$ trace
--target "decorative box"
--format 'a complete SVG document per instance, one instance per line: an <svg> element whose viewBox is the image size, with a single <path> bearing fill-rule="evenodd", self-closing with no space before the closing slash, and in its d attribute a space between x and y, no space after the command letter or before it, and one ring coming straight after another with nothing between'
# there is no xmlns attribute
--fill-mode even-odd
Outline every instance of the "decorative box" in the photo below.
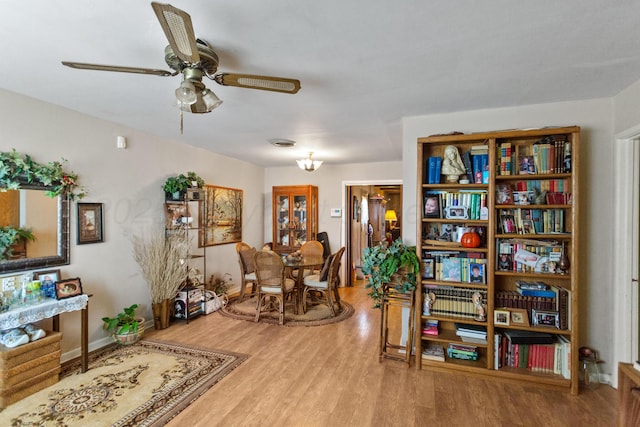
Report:
<svg viewBox="0 0 640 427"><path fill-rule="evenodd" d="M8 348L0 345L0 408L4 408L9 405L49 386L57 383L60 370L60 358L61 354L60 345L62 333L48 331L44 338L13 348Z"/></svg>

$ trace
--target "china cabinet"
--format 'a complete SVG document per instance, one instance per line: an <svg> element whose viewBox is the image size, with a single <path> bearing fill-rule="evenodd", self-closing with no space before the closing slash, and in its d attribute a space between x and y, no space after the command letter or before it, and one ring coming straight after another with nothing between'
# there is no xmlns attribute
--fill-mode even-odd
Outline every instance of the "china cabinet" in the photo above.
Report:
<svg viewBox="0 0 640 427"><path fill-rule="evenodd" d="M310 185L301 185L299 186L274 186L272 199L273 213L272 219L273 235L273 249L278 253L287 254L299 249L302 244L309 240L316 240L318 229L318 187Z"/></svg>

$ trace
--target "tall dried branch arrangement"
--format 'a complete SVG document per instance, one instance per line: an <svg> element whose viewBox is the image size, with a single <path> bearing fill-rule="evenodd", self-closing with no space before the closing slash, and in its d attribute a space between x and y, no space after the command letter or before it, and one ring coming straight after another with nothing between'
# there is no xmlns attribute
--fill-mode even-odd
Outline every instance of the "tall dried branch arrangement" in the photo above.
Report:
<svg viewBox="0 0 640 427"><path fill-rule="evenodd" d="M189 245L186 233L177 230L167 236L161 231L156 233L133 237L133 248L134 258L139 265L150 291L152 303L159 303L167 299L173 299L176 295L181 284L186 277L185 262L188 253Z"/></svg>

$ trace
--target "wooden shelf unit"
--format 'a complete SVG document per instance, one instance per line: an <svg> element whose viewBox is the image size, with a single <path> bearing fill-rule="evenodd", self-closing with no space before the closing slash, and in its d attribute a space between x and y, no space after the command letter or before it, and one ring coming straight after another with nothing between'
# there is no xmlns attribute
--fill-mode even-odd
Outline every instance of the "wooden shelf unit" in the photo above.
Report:
<svg viewBox="0 0 640 427"><path fill-rule="evenodd" d="M469 283L463 278L451 282L424 272L416 297L416 364L418 368L462 371L469 374L488 376L566 391L574 394L578 394L578 213L579 126L515 130L417 138L417 203L418 208L417 252L420 259L434 258L432 268L437 268L438 252L459 252L460 258L468 255L485 259L485 284ZM534 326L529 317L530 327L512 323L508 326L494 324L494 310L502 308L497 306L496 297L497 292L516 292L516 281L545 282L558 292L559 287L568 290L570 311L567 330L549 326ZM563 374L534 372L524 367L502 366L496 353L502 339L495 334L514 330L542 332L569 339L568 371ZM486 147L488 178L485 172L485 182L475 183L475 175L472 170L470 184L446 183L444 174L439 183L429 183L429 157L444 157L445 147L454 145L461 156L472 148ZM423 314L424 299L432 287L445 287L460 291L486 290L487 298L483 301L486 312L486 321L443 315L439 313ZM532 247L548 245L557 253L559 245L565 251L569 261L569 270L563 274L539 271L553 268L557 263L542 262L534 271L498 271L499 250L506 251L514 240L518 246L525 240ZM478 219L446 219L443 211L438 218L425 216L425 196L439 193L486 192L485 215ZM477 361L463 361L446 358L445 362L421 359L423 346L428 343L436 343L446 348L449 343L462 343L456 332L454 323L466 323L486 326L487 344L477 344L479 357ZM509 216L508 212L529 216L538 215L547 218L553 213L562 227L562 233L544 231L536 234L523 234L522 227L512 232L503 232L501 220ZM542 143L549 142L558 150L558 156L565 156L564 147L569 144L570 163L563 163L564 158L551 162L552 172L519 174L519 161L526 163L523 156L533 156L534 143L538 152ZM513 191L529 191L534 187L551 188L571 195L569 200L547 204L539 198L525 205L508 200L498 204L497 189L503 189L506 184ZM447 225L455 227L483 227L486 234L482 245L476 249L462 248L454 242L438 242L438 230L442 231ZM427 320L439 320L440 335L423 334L422 330ZM510 175L505 175L508 156L511 161ZM534 228L542 223L525 222ZM536 172L544 168L536 163ZM506 156L509 144L512 154Z"/></svg>

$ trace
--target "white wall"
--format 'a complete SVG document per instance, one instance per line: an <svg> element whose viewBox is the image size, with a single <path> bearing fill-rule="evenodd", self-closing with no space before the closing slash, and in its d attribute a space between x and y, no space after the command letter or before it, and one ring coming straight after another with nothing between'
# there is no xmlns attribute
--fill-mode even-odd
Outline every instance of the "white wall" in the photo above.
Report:
<svg viewBox="0 0 640 427"><path fill-rule="evenodd" d="M265 173L264 188L265 197L264 212L265 216L264 229L265 241L272 241L272 187L287 185L316 185L319 189L318 197L319 201L318 211L319 215L319 232L325 231L328 233L331 250L335 252L342 244L344 231L342 223L343 218L330 218L330 208L341 208L344 217L346 208L342 192L345 181L359 181L372 180L381 181L402 179L402 162L383 162L381 163L332 165L325 162L321 168L313 172L302 171L295 165L288 167L268 168ZM402 142L398 141L398 145Z"/></svg>
<svg viewBox="0 0 640 427"><path fill-rule="evenodd" d="M612 257L613 155L613 99L597 99L592 100L473 111L405 118L403 122L403 170L405 215L412 211L413 217L404 218L407 241L412 235L415 243L416 229L416 141L418 137L455 131L467 133L505 129L553 126L577 125L582 128L580 149L581 165L579 180L580 190L578 212L580 216L580 266L580 318L579 325L580 345L588 345L599 350L601 358L607 362L603 367L604 372L610 373L617 367L612 363L613 294L615 290L612 281Z"/></svg>
<svg viewBox="0 0 640 427"><path fill-rule="evenodd" d="M0 91L0 151L8 151L13 148L30 155L38 162L45 163L63 158L68 160L67 168L78 173L80 182L90 191L83 201L104 203L105 243L76 245L76 206L71 206L71 264L61 267L62 277L81 277L85 293L93 294L89 306L89 340L92 348L101 344L106 335L102 329L101 317L114 315L124 307L134 303L141 305L140 314L151 320L150 302L147 288L132 257L130 236L148 227L163 227L163 193L161 187L168 176L195 170L208 184L244 189L244 211L243 234L248 241L263 242L263 188L264 172L263 168L173 141L142 133L45 103L4 91ZM234 245L228 244L207 248L207 274L231 272L235 283L239 283L237 261ZM79 354L79 312L61 315L63 358ZM127 136L128 147L125 151L116 148L116 135Z"/></svg>

